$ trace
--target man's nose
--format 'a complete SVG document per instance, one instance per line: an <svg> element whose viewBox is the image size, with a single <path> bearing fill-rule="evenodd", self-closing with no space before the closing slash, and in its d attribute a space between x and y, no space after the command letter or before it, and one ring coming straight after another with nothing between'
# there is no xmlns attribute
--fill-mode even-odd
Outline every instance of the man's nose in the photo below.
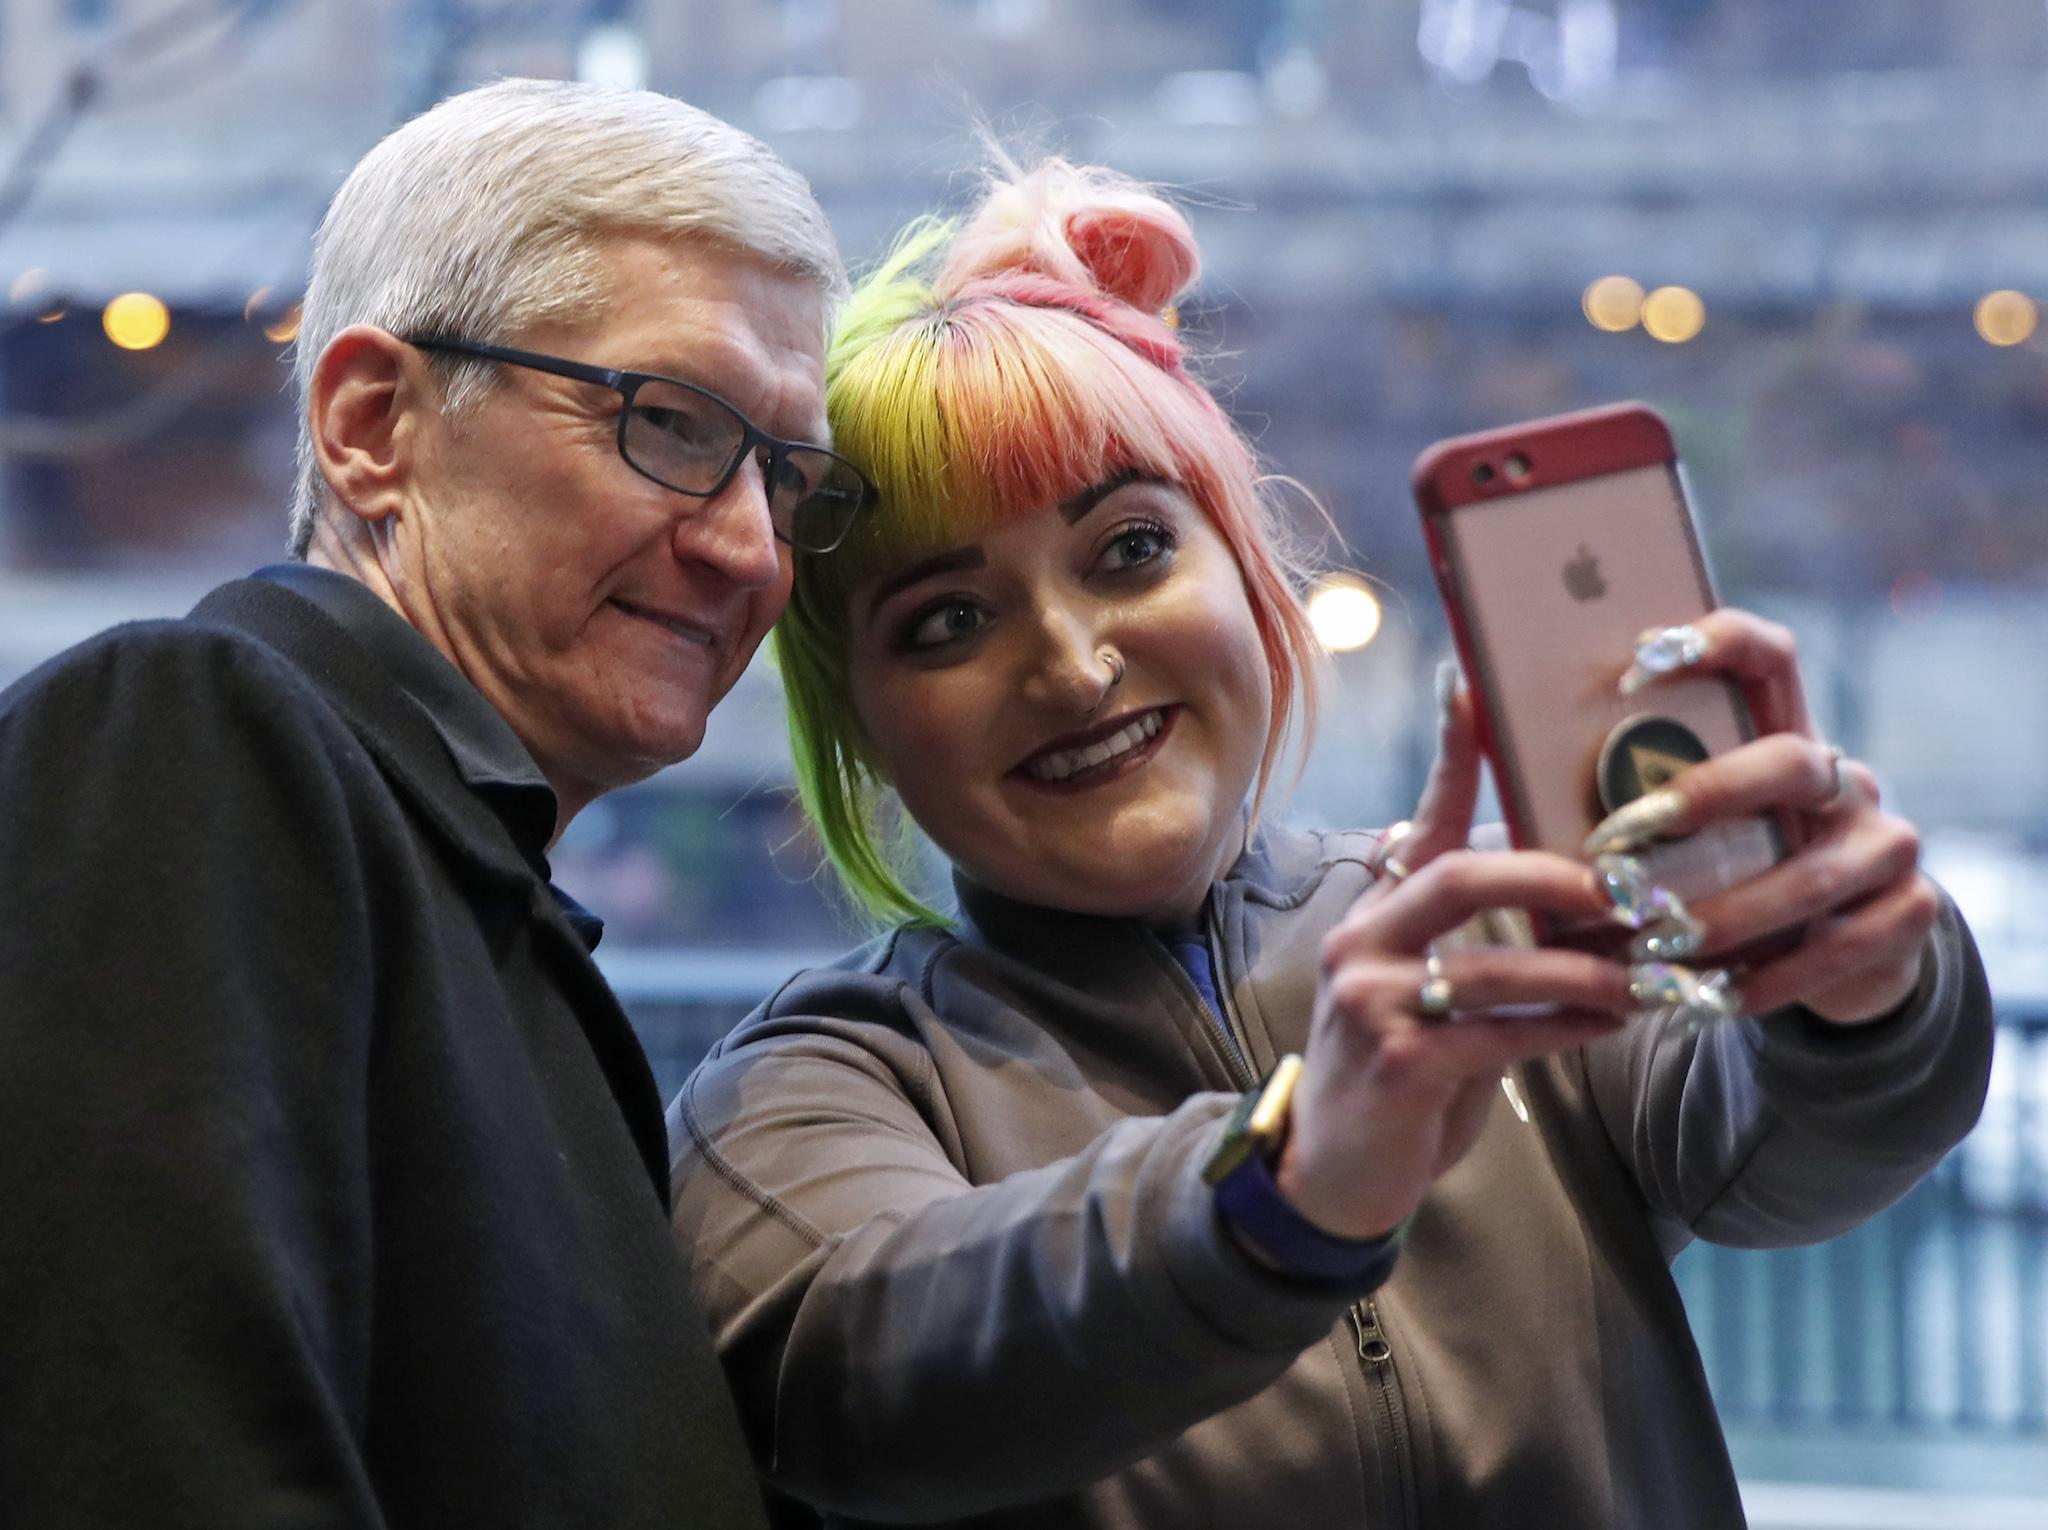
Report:
<svg viewBox="0 0 2048 1530"><path fill-rule="evenodd" d="M679 516L671 537L679 561L706 563L743 588L766 588L781 577L781 547L774 533L763 461L751 452L723 489L707 500L699 501L693 513Z"/></svg>

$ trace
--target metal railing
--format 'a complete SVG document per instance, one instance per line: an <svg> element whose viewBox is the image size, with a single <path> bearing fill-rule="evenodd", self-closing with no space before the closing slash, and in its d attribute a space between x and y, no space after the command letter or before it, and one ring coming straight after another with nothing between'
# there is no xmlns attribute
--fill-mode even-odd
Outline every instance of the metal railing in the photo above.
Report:
<svg viewBox="0 0 2048 1530"><path fill-rule="evenodd" d="M1990 1098L1978 1127L1924 1182L1891 1209L1844 1236L1811 1248L1752 1252L1699 1245L1682 1255L1675 1270L1722 1415L1730 1424L1790 1428L1864 1427L2038 1439L2048 1432L2048 1013L2001 1017Z"/></svg>

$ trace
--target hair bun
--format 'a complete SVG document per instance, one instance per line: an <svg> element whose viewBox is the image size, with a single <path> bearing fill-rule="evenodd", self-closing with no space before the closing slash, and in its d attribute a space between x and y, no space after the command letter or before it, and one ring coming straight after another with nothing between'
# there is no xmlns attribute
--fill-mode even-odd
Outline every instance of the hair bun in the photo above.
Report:
<svg viewBox="0 0 2048 1530"><path fill-rule="evenodd" d="M1191 231L1183 218L1164 202L1147 196L1150 206L1109 203L1080 207L1068 213L1064 224L1067 243L1101 290L1137 308L1157 312L1192 284L1200 266Z"/></svg>
<svg viewBox="0 0 2048 1530"><path fill-rule="evenodd" d="M942 299L971 282L1013 272L1030 272L1101 293L1154 315L1192 285L1200 270L1199 252L1189 223L1174 207L1144 185L1102 167L1077 166L1051 158L1025 173L1005 163L1006 177L997 183L957 236L935 286Z"/></svg>

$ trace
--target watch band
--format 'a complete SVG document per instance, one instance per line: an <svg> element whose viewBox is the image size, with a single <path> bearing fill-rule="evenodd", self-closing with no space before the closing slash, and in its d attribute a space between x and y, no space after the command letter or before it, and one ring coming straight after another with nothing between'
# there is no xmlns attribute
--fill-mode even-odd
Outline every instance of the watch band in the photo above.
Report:
<svg viewBox="0 0 2048 1530"><path fill-rule="evenodd" d="M1376 1287L1390 1274L1398 1254L1400 1229L1381 1237L1359 1240L1336 1237L1311 1224L1279 1192L1271 1167L1285 1139L1288 1109L1303 1066L1299 1055L1283 1056L1265 1083L1242 1098L1203 1173L1214 1189L1217 1212L1231 1234L1278 1272L1300 1279L1354 1287Z"/></svg>
<svg viewBox="0 0 2048 1530"><path fill-rule="evenodd" d="M1362 1288L1377 1287L1392 1273L1400 1248L1400 1229L1378 1238L1358 1240L1340 1238L1324 1232L1299 1214L1280 1194L1265 1157L1255 1154L1215 1187L1217 1211L1231 1232L1279 1272L1299 1279Z"/></svg>

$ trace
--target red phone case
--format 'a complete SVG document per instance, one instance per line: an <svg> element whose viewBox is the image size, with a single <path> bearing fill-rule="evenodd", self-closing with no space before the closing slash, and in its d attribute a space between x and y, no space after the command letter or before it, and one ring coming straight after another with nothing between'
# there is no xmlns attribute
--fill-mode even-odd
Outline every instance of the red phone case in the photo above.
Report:
<svg viewBox="0 0 2048 1530"><path fill-rule="evenodd" d="M1613 691L1640 629L1691 621L1717 604L1679 482L1675 446L1662 418L1642 404L1620 404L1449 440L1431 446L1415 463L1413 485L1434 570L1463 669L1476 693L1481 744L1493 771L1514 845L1573 855L1604 810L1596 796L1594 763L1601 742L1676 721L1714 753L1755 736L1737 689L1718 677L1673 678L1627 701ZM1655 848L1657 878L1694 897L1782 858L1795 826L1779 815ZM1592 933L1549 927L1545 939L1579 942Z"/></svg>

